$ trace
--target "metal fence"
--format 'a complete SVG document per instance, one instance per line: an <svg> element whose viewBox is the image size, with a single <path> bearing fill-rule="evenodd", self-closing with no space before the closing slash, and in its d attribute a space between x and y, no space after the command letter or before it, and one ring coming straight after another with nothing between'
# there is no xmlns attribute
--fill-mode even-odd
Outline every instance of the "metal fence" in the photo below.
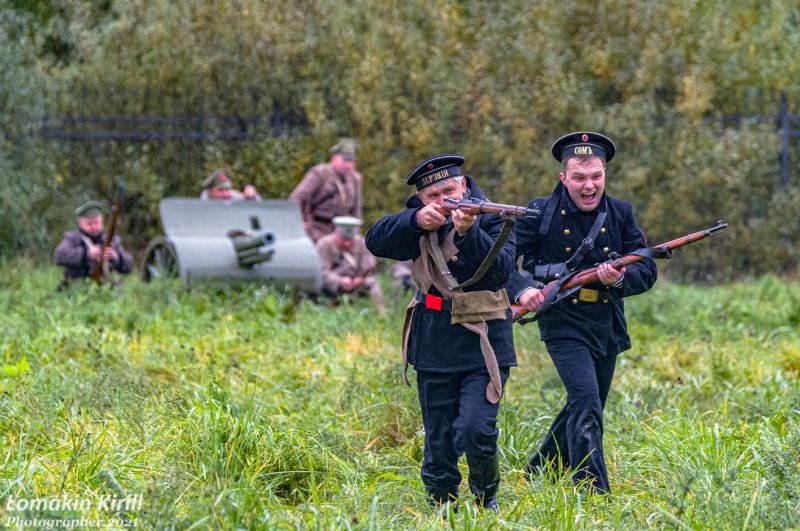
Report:
<svg viewBox="0 0 800 531"><path fill-rule="evenodd" d="M146 164L162 178L164 196L187 192L188 183L195 187L210 154L228 160L236 160L236 154L247 143L262 142L266 139L310 134L309 125L299 105L283 102L259 88L220 91L213 93L200 90L185 92L107 86L95 87L84 84L55 90L47 95L48 111L32 125L36 139L47 143L47 148L72 174L97 175L124 175L132 165ZM774 122L781 140L780 183L785 187L791 180L792 139L800 137L800 116L790 114L787 94L782 94L778 116L723 116L709 119L728 125L743 121Z"/></svg>
<svg viewBox="0 0 800 531"><path fill-rule="evenodd" d="M781 140L781 155L780 159L781 173L781 185L785 187L788 186L790 179L790 162L791 138L795 138L800 137L800 116L790 114L787 94L782 92L779 116L779 128Z"/></svg>
<svg viewBox="0 0 800 531"><path fill-rule="evenodd" d="M48 110L34 126L36 139L47 143L49 149L72 174L99 175L124 175L132 165L145 164L161 177L165 195L179 194L188 182L195 185L210 152L222 158L241 150L242 144L307 133L307 122L303 114L288 107L259 89L244 89L217 94L201 91L185 92L81 85L53 91L47 95Z"/></svg>

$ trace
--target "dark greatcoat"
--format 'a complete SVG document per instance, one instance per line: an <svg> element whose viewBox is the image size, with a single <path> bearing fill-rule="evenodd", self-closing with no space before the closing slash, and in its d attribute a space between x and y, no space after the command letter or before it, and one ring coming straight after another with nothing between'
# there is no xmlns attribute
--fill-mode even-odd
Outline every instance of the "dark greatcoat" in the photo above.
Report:
<svg viewBox="0 0 800 531"><path fill-rule="evenodd" d="M540 333L567 392L567 402L553 422L538 451L531 459L526 469L530 474L540 469L545 463L559 460L561 465L574 468L573 481L590 480L597 492L610 492L603 445L603 411L614 374L617 355L631 346L624 314L623 298L647 291L656 282L657 272L654 260L647 258L626 267L621 287L606 286L598 281L584 288L598 290L597 302L581 301L577 293L563 299L544 311L538 318ZM635 220L631 203L604 195L599 208L591 212L580 211L560 183L551 196L530 201L529 208L540 211L540 216L520 220L517 224L517 255L522 256L523 268L532 274L536 265L564 262L572 256L589 233L598 213L605 210L607 216L592 248L583 258L575 270L585 270L608 260L610 253L627 254L646 245L645 239ZM508 289L515 300L528 285L522 275L515 272L509 282ZM548 215L548 206L557 201L547 233L540 236L539 230Z"/></svg>
<svg viewBox="0 0 800 531"><path fill-rule="evenodd" d="M521 218L516 225L516 254L522 257L523 269L532 273L533 265L563 262L571 257L588 234L599 211L605 210L607 215L604 225L605 231L598 234L593 250L586 254L576 270L585 270L608 260L611 251L623 255L645 246L645 239L634 217L631 203L605 195L597 210L583 213L572 201L560 183L552 196L537 198L530 201L528 207L542 212L540 216ZM617 354L631 347L624 312L623 298L647 291L654 285L657 277L657 266L651 258L626 266L623 285L619 288L604 286L600 281L584 287L600 291L598 303L578 301L577 293L556 303L539 316L538 321L542 341L560 338L570 338L583 342L594 352L601 354ZM529 284L520 273L514 272L507 286L510 298L515 299ZM539 236L546 203L552 199L559 202L553 214L547 236Z"/></svg>
<svg viewBox="0 0 800 531"><path fill-rule="evenodd" d="M430 310L420 303L414 311L408 348L409 362L418 371L449 373L484 369L485 363L480 349L479 336L460 325L450 324L450 312ZM427 232L416 225L416 214L423 206L422 201L415 195L408 199L406 210L381 218L366 234L366 246L373 255L400 261L419 258L420 254L420 238ZM455 235L454 242L458 249L457 260L448 262L448 267L458 282L465 282L475 273L500 233L504 222L496 214L481 214L464 236ZM484 277L478 282L464 289L465 292L484 290L496 291L504 286L515 267L513 231ZM517 364L513 345L511 313L509 309L507 320L488 320L489 338L496 355L499 367L511 367ZM471 178L466 176L469 197L485 200L485 195ZM438 230L440 243L449 230L455 230L450 222ZM429 293L441 296L433 285Z"/></svg>
<svg viewBox="0 0 800 531"><path fill-rule="evenodd" d="M96 245L103 245L104 239L104 232L94 238L78 230L65 232L61 241L54 251L53 259L55 264L64 267L64 277L66 282L76 279L90 277L94 264L90 264L87 254L88 248L81 235L85 236ZM133 257L123 248L120 236L113 236L112 245L118 255L118 259L110 265L112 269L124 274L130 273L133 265Z"/></svg>

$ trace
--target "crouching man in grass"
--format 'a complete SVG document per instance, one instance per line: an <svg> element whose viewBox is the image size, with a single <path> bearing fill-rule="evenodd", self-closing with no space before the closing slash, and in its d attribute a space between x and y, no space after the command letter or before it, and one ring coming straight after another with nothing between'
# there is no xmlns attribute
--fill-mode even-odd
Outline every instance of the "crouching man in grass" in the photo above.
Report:
<svg viewBox="0 0 800 531"><path fill-rule="evenodd" d="M54 263L64 269L64 278L61 287L66 287L78 280L90 278L95 268L102 259L104 269L102 278L107 280L110 270L116 271L121 274L129 274L133 266L133 258L123 246L120 237L115 234L109 246L105 246L106 238L104 230L103 203L96 201L90 201L75 209L78 230L68 231L63 234L63 238L56 248L53 255Z"/></svg>
<svg viewBox="0 0 800 531"><path fill-rule="evenodd" d="M653 286L657 277L656 264L650 257L617 271L606 263L615 252L623 256L647 245L635 220L631 203L605 195L606 164L616 154L613 142L603 135L589 132L576 132L560 138L552 147L552 154L562 165L560 182L551 196L531 200L529 207L543 211L542 216L522 218L516 225L517 252L529 277L514 272L508 287L515 299L529 311L537 312L543 304L542 284L564 278L569 272L589 269L598 264L598 282L586 286L543 311L538 320L541 337L567 391L567 403L556 417L537 452L525 468L529 478L551 464L574 469L574 480L587 482L590 489L602 493L610 492L603 448L603 411L614 374L617 355L631 347L624 312L623 298L645 292Z"/></svg>
<svg viewBox="0 0 800 531"><path fill-rule="evenodd" d="M515 259L513 233L495 249L499 251L484 275L475 277L484 259L490 254L503 226L501 218L494 214L471 215L446 208L443 198L486 198L475 181L459 172L465 158L454 155L440 155L425 160L406 177L407 184L416 185L417 193L408 200L406 210L382 218L366 233L366 246L374 255L396 260L412 260L412 277L417 290L407 310L403 334L403 357L416 369L418 394L425 434L425 443L421 474L429 502L435 506L456 502L462 477L458 468L459 455L466 454L469 471L468 483L479 507L498 512L497 492L500 478L497 444L499 431L496 426L500 400L511 367L516 366L509 301L503 286L514 269ZM467 288L457 284L473 280Z"/></svg>

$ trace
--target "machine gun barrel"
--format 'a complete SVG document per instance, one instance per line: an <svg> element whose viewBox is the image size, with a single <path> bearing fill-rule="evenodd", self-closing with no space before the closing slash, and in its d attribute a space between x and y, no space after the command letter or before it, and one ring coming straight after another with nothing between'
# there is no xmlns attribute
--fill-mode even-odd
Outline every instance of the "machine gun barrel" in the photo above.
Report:
<svg viewBox="0 0 800 531"><path fill-rule="evenodd" d="M267 231L239 235L232 238L232 240L237 259L237 263L242 267L251 267L260 263L270 260L274 254L274 249L264 248L273 245L275 241L275 237L274 233Z"/></svg>
<svg viewBox="0 0 800 531"><path fill-rule="evenodd" d="M265 232L260 232L244 235L234 237L233 240L234 247L237 253L252 249L256 249L262 246L272 244L276 238L272 232L267 231Z"/></svg>

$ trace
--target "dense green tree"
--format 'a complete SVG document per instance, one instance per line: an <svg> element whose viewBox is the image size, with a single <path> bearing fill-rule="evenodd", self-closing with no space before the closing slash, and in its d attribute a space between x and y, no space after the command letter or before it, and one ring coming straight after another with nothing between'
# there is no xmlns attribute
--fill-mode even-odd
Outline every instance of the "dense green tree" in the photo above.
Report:
<svg viewBox="0 0 800 531"><path fill-rule="evenodd" d="M118 87L119 98L95 98L61 92L62 105L90 115L157 114L152 98L134 96L162 92L177 95L183 113L243 113L242 91L256 89L264 96L246 110L268 117L277 110L294 112L308 124L297 134L276 136L265 130L262 139L235 146L207 141L193 176L168 184L145 150L120 150L128 186L140 198L134 230L143 238L158 231L156 202L164 194L194 194L201 175L219 163L234 167L273 197L285 197L309 166L327 156L327 148L340 135L354 136L363 143L359 165L366 177L365 199L368 221L399 207L408 191L401 178L415 162L434 152L460 152L468 158L466 170L479 178L494 199L513 202L548 193L556 183L558 167L549 155L549 145L559 134L576 129L603 130L617 141L620 155L609 168L609 192L632 198L652 240L668 239L723 218L732 225L728 235L712 244L688 251L669 270L675 277L718 278L795 268L799 237L797 148L793 147L793 183L782 189L779 180L780 141L773 121L781 92L787 93L795 109L800 95L800 67L793 56L800 47L800 7L790 0L772 2L676 0L672 2L516 0L505 2L437 0L335 2L322 0L301 3L289 0L72 2L13 2L11 11L34 13L25 21L30 42L14 42L37 60L19 69L3 78L3 90L17 93L13 76L43 75L48 87ZM69 200L107 192L109 176L90 177L91 151L39 143L34 158L43 162L30 178L48 190L54 180ZM30 114L5 110L6 123L30 121ZM43 44L42 35L66 44L69 54ZM53 234L68 218L51 214ZM54 104L47 96L41 106Z"/></svg>

